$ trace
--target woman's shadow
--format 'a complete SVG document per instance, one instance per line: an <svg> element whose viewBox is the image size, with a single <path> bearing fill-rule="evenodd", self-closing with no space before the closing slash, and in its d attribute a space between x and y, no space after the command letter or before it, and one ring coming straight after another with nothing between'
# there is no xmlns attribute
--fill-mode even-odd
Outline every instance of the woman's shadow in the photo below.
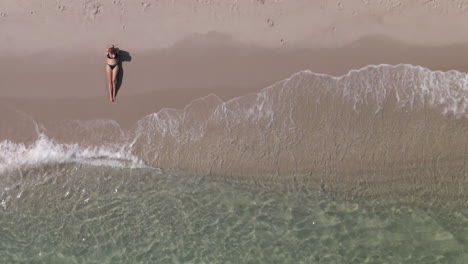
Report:
<svg viewBox="0 0 468 264"><path fill-rule="evenodd" d="M116 93L116 97L122 85L123 81L124 73L123 62L130 62L132 58L131 57L130 53L124 50L119 50L119 72L117 76L117 80Z"/></svg>

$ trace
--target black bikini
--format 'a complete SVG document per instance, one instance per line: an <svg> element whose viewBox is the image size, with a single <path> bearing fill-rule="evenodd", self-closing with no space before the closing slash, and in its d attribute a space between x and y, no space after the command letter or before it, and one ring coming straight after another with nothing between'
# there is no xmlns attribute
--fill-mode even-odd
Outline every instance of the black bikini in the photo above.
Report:
<svg viewBox="0 0 468 264"><path fill-rule="evenodd" d="M112 59L118 59L118 55L117 52L114 56L114 58L111 58L109 55L109 53L107 53L107 58ZM118 64L119 63L112 65L111 64L107 64L111 69L112 71Z"/></svg>

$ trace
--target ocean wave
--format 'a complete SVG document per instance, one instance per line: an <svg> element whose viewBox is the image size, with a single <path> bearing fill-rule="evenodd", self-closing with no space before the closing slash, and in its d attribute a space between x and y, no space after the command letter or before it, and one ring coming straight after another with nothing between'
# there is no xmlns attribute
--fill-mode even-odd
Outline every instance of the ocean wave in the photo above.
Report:
<svg viewBox="0 0 468 264"><path fill-rule="evenodd" d="M366 164L379 168L398 161L449 157L446 147L452 146L456 156L464 155L464 145L457 146L457 142L465 142L458 130L450 131L449 127L466 124L455 124L448 114L458 119L468 117L468 89L467 74L456 71L434 71L418 66L402 64L398 65L370 65L338 77L314 73L308 70L299 72L264 89L258 93L249 94L224 102L214 94L195 100L182 110L165 109L142 118L128 135L134 153L153 166L182 168L210 173L284 173L327 168L343 164L360 168ZM451 139L444 143L440 135L450 135Z"/></svg>
<svg viewBox="0 0 468 264"><path fill-rule="evenodd" d="M134 168L137 167L145 167L145 165L140 159L123 148L118 146L108 146L82 147L78 144L60 144L49 138L44 134L40 134L37 140L32 144L28 145L21 143L15 143L7 140L0 142L0 172L7 170L20 168L28 166L32 167L50 163L59 163L72 162L97 166L126 167Z"/></svg>
<svg viewBox="0 0 468 264"><path fill-rule="evenodd" d="M442 108L444 113L451 113L459 117L468 117L468 74L453 70L445 72L439 71L432 71L424 67L405 64L394 65L396 66L381 64L383 65L370 65L359 70L354 70L343 76L336 78L338 82L337 85L330 85L338 90L341 90L344 96L352 98L355 104L367 103L366 98L373 98L377 106L377 110L382 109L388 97L393 95L396 97L399 107L414 107L418 105L422 106L426 104Z"/></svg>

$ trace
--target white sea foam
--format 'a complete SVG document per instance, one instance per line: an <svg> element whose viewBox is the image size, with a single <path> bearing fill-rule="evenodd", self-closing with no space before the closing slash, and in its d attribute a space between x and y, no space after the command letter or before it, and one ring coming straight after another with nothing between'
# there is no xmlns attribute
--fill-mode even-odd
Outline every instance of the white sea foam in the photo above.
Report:
<svg viewBox="0 0 468 264"><path fill-rule="evenodd" d="M358 70L353 70L342 76L337 77L323 74L318 74L307 70L295 74L285 81L295 80L303 83L312 77L325 77L331 80L326 86L330 91L343 94L346 99L352 100L356 110L360 105L368 104L370 99L376 103L376 111L381 110L387 99L393 93L398 101L399 107L407 107L414 108L416 104L423 105L427 104L434 107L441 107L444 114L451 113L459 117L463 116L468 117L468 74L453 70L444 72L442 71L433 71L424 67L407 64L390 65L384 64L378 65L370 65Z"/></svg>
<svg viewBox="0 0 468 264"><path fill-rule="evenodd" d="M44 134L40 134L38 138L33 144L27 145L20 143L15 143L7 140L0 142L0 172L10 169L26 166L35 166L50 163L56 163L73 162L98 166L125 167L145 167L145 164L137 157L120 146L100 146L83 148L78 144L60 144L49 138Z"/></svg>

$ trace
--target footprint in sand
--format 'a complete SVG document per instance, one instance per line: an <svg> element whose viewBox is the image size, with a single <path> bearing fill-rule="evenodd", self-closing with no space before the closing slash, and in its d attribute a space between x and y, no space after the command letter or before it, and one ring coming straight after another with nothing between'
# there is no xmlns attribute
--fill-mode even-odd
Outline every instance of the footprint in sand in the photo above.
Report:
<svg viewBox="0 0 468 264"><path fill-rule="evenodd" d="M67 8L63 5L59 5L57 6L58 10L63 11Z"/></svg>
<svg viewBox="0 0 468 264"><path fill-rule="evenodd" d="M229 7L229 11L232 13L239 13L240 11L239 7L237 3L231 3Z"/></svg>
<svg viewBox="0 0 468 264"><path fill-rule="evenodd" d="M103 12L103 8L101 4L97 2L88 2L83 5L83 6L85 10L86 17L89 19L93 19L98 15Z"/></svg>
<svg viewBox="0 0 468 264"><path fill-rule="evenodd" d="M267 20L267 24L271 27L273 27L275 25L273 20L268 18Z"/></svg>
<svg viewBox="0 0 468 264"><path fill-rule="evenodd" d="M203 4L208 5L213 3L213 1L211 0L197 0L197 2Z"/></svg>
<svg viewBox="0 0 468 264"><path fill-rule="evenodd" d="M152 4L147 2L143 2L141 3L142 7L142 11L145 12L151 5Z"/></svg>
<svg viewBox="0 0 468 264"><path fill-rule="evenodd" d="M8 16L9 15L5 12L0 12L0 17L4 18Z"/></svg>
<svg viewBox="0 0 468 264"><path fill-rule="evenodd" d="M125 8L123 3L121 2L123 1L118 0L114 0L113 3L114 5L119 6L120 6L120 13L122 17L125 13Z"/></svg>
<svg viewBox="0 0 468 264"><path fill-rule="evenodd" d="M344 8L343 3L342 2L338 2L337 5L338 9L341 10Z"/></svg>

